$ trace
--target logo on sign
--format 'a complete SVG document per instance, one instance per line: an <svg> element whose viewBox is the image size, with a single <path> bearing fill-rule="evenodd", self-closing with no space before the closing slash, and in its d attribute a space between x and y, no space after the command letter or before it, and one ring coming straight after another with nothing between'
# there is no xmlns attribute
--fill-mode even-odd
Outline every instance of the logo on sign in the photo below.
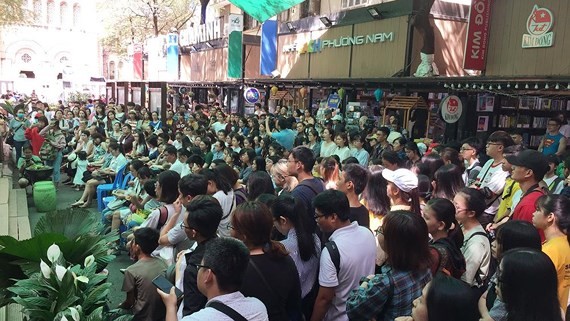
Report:
<svg viewBox="0 0 570 321"><path fill-rule="evenodd" d="M526 28L529 34L524 34L522 41L522 48L533 48L550 47L553 45L554 33L550 31L554 24L554 20L552 12L548 9L539 7L535 5L527 20Z"/></svg>
<svg viewBox="0 0 570 321"><path fill-rule="evenodd" d="M446 97L441 103L441 112L443 120L447 123L454 123L458 121L461 116L462 112L462 103L459 97L452 95Z"/></svg>
<svg viewBox="0 0 570 321"><path fill-rule="evenodd" d="M244 98L247 103L252 104L259 102L260 98L260 93L258 89L250 87L251 88L247 88L244 92Z"/></svg>

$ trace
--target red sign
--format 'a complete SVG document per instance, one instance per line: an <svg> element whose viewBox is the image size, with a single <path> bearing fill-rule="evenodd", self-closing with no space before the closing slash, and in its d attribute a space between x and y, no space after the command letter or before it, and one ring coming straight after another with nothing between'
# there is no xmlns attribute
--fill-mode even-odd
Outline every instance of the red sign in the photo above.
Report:
<svg viewBox="0 0 570 321"><path fill-rule="evenodd" d="M486 64L486 55L489 38L490 20L492 0L472 0L469 19L469 23L464 58L463 68L471 70L485 70Z"/></svg>
<svg viewBox="0 0 570 321"><path fill-rule="evenodd" d="M142 80L143 78L143 49L141 44L134 44L133 64L134 72L134 79L138 80Z"/></svg>

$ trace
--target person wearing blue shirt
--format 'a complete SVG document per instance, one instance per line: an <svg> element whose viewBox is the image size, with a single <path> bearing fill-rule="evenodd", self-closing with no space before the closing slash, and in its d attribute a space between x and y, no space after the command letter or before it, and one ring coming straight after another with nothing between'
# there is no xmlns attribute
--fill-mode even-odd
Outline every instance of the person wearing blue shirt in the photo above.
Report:
<svg viewBox="0 0 570 321"><path fill-rule="evenodd" d="M538 149L544 156L553 155L562 156L566 150L567 140L565 136L559 132L561 125L560 120L556 118L550 118L547 124L547 132L541 141Z"/></svg>
<svg viewBox="0 0 570 321"><path fill-rule="evenodd" d="M287 150L291 150L294 145L295 136L295 131L289 128L290 126L289 122L286 118L280 117L276 124L277 132L272 132L267 129L267 135L275 139L275 141L285 148ZM269 116L266 119L266 128L269 129Z"/></svg>

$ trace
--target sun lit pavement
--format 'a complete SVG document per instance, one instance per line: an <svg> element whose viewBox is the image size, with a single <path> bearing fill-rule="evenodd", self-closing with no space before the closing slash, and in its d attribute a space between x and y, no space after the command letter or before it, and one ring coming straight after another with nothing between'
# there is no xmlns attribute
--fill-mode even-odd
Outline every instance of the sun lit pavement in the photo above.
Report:
<svg viewBox="0 0 570 321"><path fill-rule="evenodd" d="M111 308L117 307L124 299L124 294L121 290L123 279L123 275L119 270L127 267L133 263L125 253L126 252L122 252L116 256L118 257L106 268L109 270L109 281L113 284L109 296ZM59 184L60 185L56 193L57 197L57 209L63 209L67 208L73 203L80 198L83 192L72 189L71 186ZM32 196L28 197L28 198L28 205L31 230L33 231L38 221L45 213L37 213ZM101 214L97 210L97 202L94 200L91 207L89 209L92 215L97 215L99 218ZM64 174L62 174L62 182L68 177ZM15 181L17 186L17 178L13 181ZM31 187L27 189L31 192Z"/></svg>

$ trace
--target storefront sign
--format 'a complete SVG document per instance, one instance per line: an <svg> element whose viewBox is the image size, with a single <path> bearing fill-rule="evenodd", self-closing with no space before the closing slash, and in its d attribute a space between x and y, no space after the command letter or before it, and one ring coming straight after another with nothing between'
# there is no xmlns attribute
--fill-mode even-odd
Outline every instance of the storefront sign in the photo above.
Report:
<svg viewBox="0 0 570 321"><path fill-rule="evenodd" d="M328 96L327 104L328 108L330 108L335 109L339 107L341 100L340 96L338 94L334 93Z"/></svg>
<svg viewBox="0 0 570 321"><path fill-rule="evenodd" d="M325 48L336 48L359 45L371 44L387 42L393 42L395 37L393 31L388 33L379 33L362 36L345 36L334 39L320 39L310 40L307 42L301 44L295 43L288 45L284 45L282 51L284 53L290 53L297 52L301 54L310 53L316 53L320 52Z"/></svg>
<svg viewBox="0 0 570 321"><path fill-rule="evenodd" d="M550 32L554 23L553 13L549 9L537 7L539 5L534 5L533 10L527 20L527 28L528 34L524 34L522 40L522 48L534 48L549 47L553 46L554 36L554 32Z"/></svg>
<svg viewBox="0 0 570 321"><path fill-rule="evenodd" d="M217 18L217 19L195 27L190 27L180 32L180 46L189 46L198 43L219 39L223 37L223 27L221 19Z"/></svg>
<svg viewBox="0 0 570 321"><path fill-rule="evenodd" d="M465 52L463 68L471 70L484 70L486 66L486 55L489 38L489 30L491 11L491 0L473 0L471 5Z"/></svg>
<svg viewBox="0 0 570 321"><path fill-rule="evenodd" d="M260 98L260 92L258 89L251 87L244 89L244 98L247 103L252 104L259 102Z"/></svg>
<svg viewBox="0 0 570 321"><path fill-rule="evenodd" d="M441 103L441 112L443 120L447 123L456 123L461 116L462 112L462 103L459 97L454 95L450 95L443 99Z"/></svg>

